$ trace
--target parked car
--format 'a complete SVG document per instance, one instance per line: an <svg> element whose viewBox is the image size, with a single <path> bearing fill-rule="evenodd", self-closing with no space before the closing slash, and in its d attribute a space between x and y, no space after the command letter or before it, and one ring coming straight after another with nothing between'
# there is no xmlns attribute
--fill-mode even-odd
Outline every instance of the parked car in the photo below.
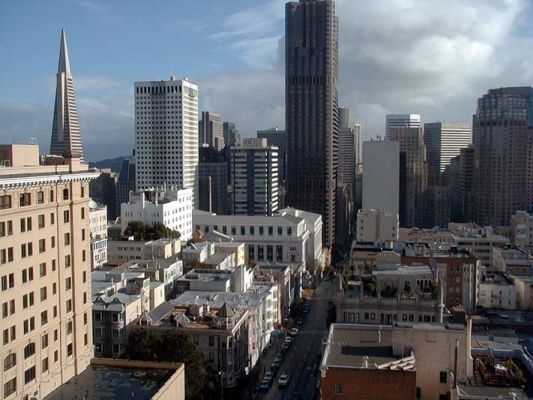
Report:
<svg viewBox="0 0 533 400"><path fill-rule="evenodd" d="M292 342L292 337L290 336L286 336L284 342L285 340L285 343L291 344Z"/></svg>
<svg viewBox="0 0 533 400"><path fill-rule="evenodd" d="M273 377L274 377L274 373L270 371L267 371L264 375L264 380L267 379L270 381L272 381Z"/></svg>
<svg viewBox="0 0 533 400"><path fill-rule="evenodd" d="M300 326L303 324L303 320L302 318L298 318L296 322L297 325Z"/></svg>
<svg viewBox="0 0 533 400"><path fill-rule="evenodd" d="M278 384L280 387L284 387L288 385L289 381L289 375L287 374L281 374L278 380Z"/></svg>
<svg viewBox="0 0 533 400"><path fill-rule="evenodd" d="M290 332L291 337L292 336L296 336L298 333L298 328L294 327L296 328L292 328Z"/></svg>
<svg viewBox="0 0 533 400"><path fill-rule="evenodd" d="M272 372L273 371L274 371L278 369L281 363L281 361L277 359L275 359L271 364L270 368Z"/></svg>

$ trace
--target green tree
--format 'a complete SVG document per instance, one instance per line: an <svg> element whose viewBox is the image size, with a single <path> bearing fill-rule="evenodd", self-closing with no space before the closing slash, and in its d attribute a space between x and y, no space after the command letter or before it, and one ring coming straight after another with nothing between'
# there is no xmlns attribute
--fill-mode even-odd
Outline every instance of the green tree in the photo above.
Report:
<svg viewBox="0 0 533 400"><path fill-rule="evenodd" d="M131 359L147 361L153 361L180 362L185 364L185 373L186 399L195 399L202 398L203 393L208 398L216 391L213 382L217 382L217 377L213 370L208 367L200 353L197 352L191 336L176 329L155 330L142 327L136 327L129 333L125 353L125 357Z"/></svg>
<svg viewBox="0 0 533 400"><path fill-rule="evenodd" d="M157 240L162 238L166 238L179 239L181 235L178 231L173 230L167 227L163 223L158 223L154 225L147 225L141 221L130 221L124 232L124 235L129 236L133 236L137 240Z"/></svg>

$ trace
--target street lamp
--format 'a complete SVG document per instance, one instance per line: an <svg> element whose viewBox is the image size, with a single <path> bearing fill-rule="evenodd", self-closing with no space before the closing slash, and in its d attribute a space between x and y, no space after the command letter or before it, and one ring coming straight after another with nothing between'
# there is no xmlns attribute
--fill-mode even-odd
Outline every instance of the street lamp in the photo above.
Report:
<svg viewBox="0 0 533 400"><path fill-rule="evenodd" d="M218 372L220 379L220 399L223 400L223 372L221 371Z"/></svg>

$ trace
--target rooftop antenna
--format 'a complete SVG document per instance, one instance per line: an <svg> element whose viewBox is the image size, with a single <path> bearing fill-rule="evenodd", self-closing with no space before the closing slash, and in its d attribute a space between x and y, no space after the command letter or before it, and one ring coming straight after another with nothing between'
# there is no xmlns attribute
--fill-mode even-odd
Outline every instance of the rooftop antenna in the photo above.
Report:
<svg viewBox="0 0 533 400"><path fill-rule="evenodd" d="M29 144L33 145L37 145L37 138L35 137L30 137L29 140Z"/></svg>

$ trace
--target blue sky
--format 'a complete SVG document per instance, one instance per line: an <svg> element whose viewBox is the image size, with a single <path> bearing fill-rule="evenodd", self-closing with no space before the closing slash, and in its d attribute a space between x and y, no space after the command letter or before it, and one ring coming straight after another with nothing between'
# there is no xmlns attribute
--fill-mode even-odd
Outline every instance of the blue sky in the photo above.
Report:
<svg viewBox="0 0 533 400"><path fill-rule="evenodd" d="M62 27L66 29L85 152L90 160L129 154L133 145L133 81L165 79L171 75L186 76L200 85L200 107L220 112L224 120L235 121L243 136L253 136L258 129L284 125L283 70L284 0L152 0L2 0L0 7L0 142L27 142L30 137L37 137L42 153L47 151L50 137L60 33ZM533 24L531 0L497 0L489 1L451 0L439 2L420 0L336 0L340 23L340 103L352 108L366 138L381 134L386 112L420 112L424 121L443 120L470 120L475 110L475 100L491 87L532 84L533 76L531 53Z"/></svg>

